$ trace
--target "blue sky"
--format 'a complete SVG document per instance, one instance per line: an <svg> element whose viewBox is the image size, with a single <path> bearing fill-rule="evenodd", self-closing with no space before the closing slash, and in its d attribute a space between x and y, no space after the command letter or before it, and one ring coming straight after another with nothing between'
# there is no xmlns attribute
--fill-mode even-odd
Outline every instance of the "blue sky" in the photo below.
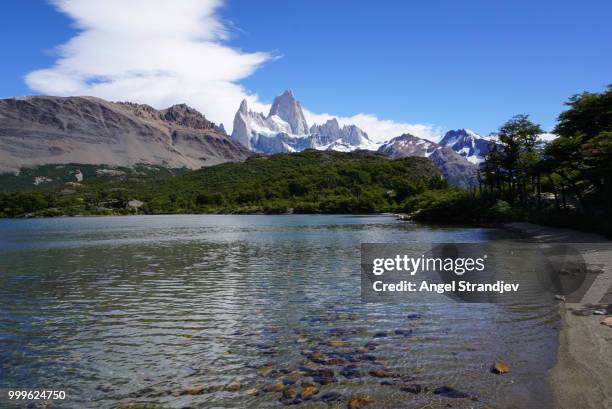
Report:
<svg viewBox="0 0 612 409"><path fill-rule="evenodd" d="M445 130L466 127L487 135L514 114L526 113L549 130L568 96L584 90L598 91L612 81L612 2L601 0L587 2L533 1L492 2L488 1L432 1L426 2L372 1L250 1L180 0L180 11L157 7L133 1L99 1L97 6L86 6L74 0L63 0L54 6L42 0L4 1L0 27L3 57L0 96L48 93L63 95L89 93L112 99L131 99L157 106L177 102L189 102L215 121L230 122L241 98L246 96L251 106L261 110L286 88L291 88L315 121L334 115L361 125L380 139L397 135L390 134L404 129L433 136ZM55 48L79 35L68 52ZM155 46L165 37L174 39L165 45ZM117 20L126 15L130 24ZM142 61L130 61L136 54Z"/></svg>

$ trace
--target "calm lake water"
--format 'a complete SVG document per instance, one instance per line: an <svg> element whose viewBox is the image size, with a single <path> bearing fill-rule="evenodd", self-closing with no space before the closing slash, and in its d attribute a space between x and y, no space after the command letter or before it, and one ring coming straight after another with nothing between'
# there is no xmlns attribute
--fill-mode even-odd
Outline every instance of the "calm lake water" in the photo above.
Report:
<svg viewBox="0 0 612 409"><path fill-rule="evenodd" d="M110 408L133 402L152 402L168 408L242 408L283 406L281 392L262 392L253 397L246 391L278 382L293 383L297 392L312 381L321 391L295 407L344 407L353 395L368 395L376 401L367 408L435 408L439 407L550 408L546 373L556 360L559 317L553 303L523 305L467 304L364 304L360 298L360 242L474 242L513 239L508 232L482 228L433 228L397 221L391 216L191 216L187 215L11 220L0 220L0 407L25 407L6 400L9 389L53 389L66 391L66 401L55 401L51 407ZM442 385L452 387L470 396L456 399L431 392ZM488 368L498 359L510 364L509 374L493 375ZM429 391L416 394L400 389L416 383ZM375 377L376 370L394 374L394 378ZM228 390L227 385L239 380L239 391ZM190 385L192 394L184 394Z"/></svg>

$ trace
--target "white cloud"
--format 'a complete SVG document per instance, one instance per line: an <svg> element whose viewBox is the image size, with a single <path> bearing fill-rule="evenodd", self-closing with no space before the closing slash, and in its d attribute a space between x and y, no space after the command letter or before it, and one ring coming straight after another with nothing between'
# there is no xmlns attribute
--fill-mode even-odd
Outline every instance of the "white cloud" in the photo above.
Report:
<svg viewBox="0 0 612 409"><path fill-rule="evenodd" d="M186 103L201 111L211 120L224 123L227 130L231 132L233 117L242 99L246 98L251 109L266 113L270 105L261 102L255 94L249 92L236 82L250 75L264 63L274 58L270 53L262 52L247 53L230 47L223 41L229 34L216 13L223 0L178 0L166 1L136 0L51 0L57 9L72 18L80 32L57 50L59 55L53 66L28 73L26 84L37 92L54 95L92 95L111 100L129 101L149 104L157 108L163 108L176 103ZM401 123L380 119L374 115L360 113L349 117L337 117L341 124L355 124L367 132L374 141L381 142L406 132L433 140L439 140L440 130L430 125ZM330 114L317 114L305 111L309 123L321 123L334 116ZM279 91L283 88L292 84L279 84Z"/></svg>
<svg viewBox="0 0 612 409"><path fill-rule="evenodd" d="M226 30L215 13L220 4L220 0L177 0L152 2L148 0L57 0L52 3L62 12L71 17L81 31L66 43L58 47L59 57L52 67L31 72L26 76L26 82L30 88L38 92L55 95L92 95L112 100L126 100L149 104L158 108L185 102L200 110L208 117L229 127L240 101L246 97L255 107L259 106L256 95L251 95L236 82L248 76L273 56L264 52L246 53L229 47L222 42L227 36Z"/></svg>
<svg viewBox="0 0 612 409"><path fill-rule="evenodd" d="M390 120L380 119L376 115L360 113L349 117L340 117L325 113L319 114L304 110L305 116L309 124L317 123L321 124L330 119L336 117L341 126L349 124L353 124L364 130L374 142L383 142L400 135L406 133L434 141L440 140L442 130L438 127L432 125L403 123Z"/></svg>

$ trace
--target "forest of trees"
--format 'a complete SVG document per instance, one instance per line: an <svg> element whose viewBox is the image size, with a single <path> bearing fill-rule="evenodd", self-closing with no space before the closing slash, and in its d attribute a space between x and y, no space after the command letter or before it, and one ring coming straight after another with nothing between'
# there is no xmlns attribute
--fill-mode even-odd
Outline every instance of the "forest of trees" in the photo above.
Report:
<svg viewBox="0 0 612 409"><path fill-rule="evenodd" d="M481 165L479 173L479 187L477 191L448 193L441 195L429 193L430 199L416 198L409 204L407 211L421 211L420 218L439 221L444 216L447 220L458 221L525 220L603 232L609 234L612 228L612 84L602 93L585 92L571 97L566 103L567 109L559 115L557 124L553 130L557 138L546 143L538 138L544 132L539 125L531 121L527 115L517 115L502 125L494 136L490 151Z"/></svg>
<svg viewBox="0 0 612 409"><path fill-rule="evenodd" d="M101 177L86 179L77 186L63 184L51 190L0 192L0 217L24 217L78 215L214 213L373 213L399 211L408 197L433 189L445 189L447 184L433 162L425 158L413 157L392 160L379 153L366 151L348 153L308 150L298 153L255 156L243 162L231 162L173 175L143 175L137 172L125 173L119 177Z"/></svg>

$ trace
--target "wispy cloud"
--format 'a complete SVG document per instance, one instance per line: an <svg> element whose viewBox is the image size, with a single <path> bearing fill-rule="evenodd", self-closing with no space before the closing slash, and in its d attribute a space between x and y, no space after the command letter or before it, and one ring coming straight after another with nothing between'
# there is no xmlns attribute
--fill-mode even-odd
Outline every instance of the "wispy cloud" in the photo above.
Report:
<svg viewBox="0 0 612 409"><path fill-rule="evenodd" d="M415 124L398 122L390 120L381 119L372 114L359 113L355 115L347 117L334 115L325 113L319 114L305 110L305 114L307 121L311 124L316 123L320 124L335 117L341 126L349 124L353 124L366 131L371 139L376 142L383 142L401 134L408 133L434 141L440 140L442 129L436 126L425 124Z"/></svg>
<svg viewBox="0 0 612 409"><path fill-rule="evenodd" d="M58 58L52 66L29 73L26 77L26 84L36 92L55 95L91 95L113 100L126 100L149 104L160 109L175 103L186 103L198 109L214 122L222 122L231 132L233 117L242 99L247 99L251 109L265 112L270 105L261 102L256 94L240 86L239 82L276 56L268 52L245 52L229 46L225 41L230 30L219 18L217 11L223 0L180 0L166 1L136 0L55 0L51 3L61 12L69 16L79 30L77 35L57 48ZM436 140L439 136L438 128L430 125L410 124L380 119L374 115L360 113L353 116L337 118L341 124L354 124L365 130L376 141L382 141L406 132ZM335 115L306 112L309 123L321 123ZM279 90L293 84L279 84ZM270 44L272 50L276 44Z"/></svg>

